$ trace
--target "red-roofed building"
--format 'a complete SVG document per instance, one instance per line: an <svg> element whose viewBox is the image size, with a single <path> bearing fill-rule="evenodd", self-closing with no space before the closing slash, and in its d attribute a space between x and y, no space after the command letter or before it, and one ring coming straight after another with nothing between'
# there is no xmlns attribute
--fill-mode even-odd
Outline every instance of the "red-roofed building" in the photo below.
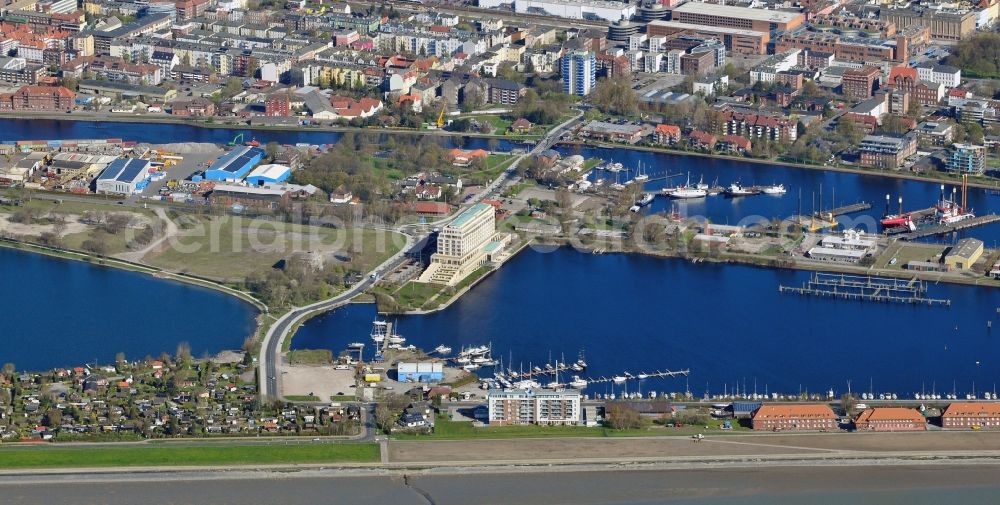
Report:
<svg viewBox="0 0 1000 505"><path fill-rule="evenodd" d="M510 128L511 132L522 134L529 133L534 126L530 121L524 118L519 118L511 123Z"/></svg>
<svg viewBox="0 0 1000 505"><path fill-rule="evenodd" d="M841 117L848 118L854 121L856 126L863 128L866 134L873 134L879 125L879 121L875 116L853 112L847 112Z"/></svg>
<svg viewBox="0 0 1000 505"><path fill-rule="evenodd" d="M23 86L13 93L7 94L0 94L0 110L45 111L55 111L72 110L74 106L75 93L62 86Z"/></svg>
<svg viewBox="0 0 1000 505"><path fill-rule="evenodd" d="M408 103L411 109L416 112L420 112L422 109L422 99L421 95L413 94L405 94L400 96L398 102L400 107L402 107Z"/></svg>
<svg viewBox="0 0 1000 505"><path fill-rule="evenodd" d="M825 431L837 429L837 420L836 416L830 407L824 404L796 404L780 405L768 404L760 407L752 416L752 428L756 430L777 431Z"/></svg>
<svg viewBox="0 0 1000 505"><path fill-rule="evenodd" d="M478 149L467 151L455 148L450 150L446 155L446 158L451 160L455 166L469 166L476 158L486 158L489 154L489 152L482 149Z"/></svg>
<svg viewBox="0 0 1000 505"><path fill-rule="evenodd" d="M330 102L339 117L349 119L370 117L378 113L382 109L383 104L380 100L364 97L357 100L347 97L336 95L330 96Z"/></svg>
<svg viewBox="0 0 1000 505"><path fill-rule="evenodd" d="M742 154L751 150L752 145L750 140L737 135L725 135L719 140L717 147L721 150Z"/></svg>
<svg viewBox="0 0 1000 505"><path fill-rule="evenodd" d="M718 138L714 135L703 131L695 130L690 132L688 136L689 143L692 147L710 150L714 148Z"/></svg>
<svg viewBox="0 0 1000 505"><path fill-rule="evenodd" d="M863 411L855 420L856 431L922 431L927 429L925 417L914 409L899 407L878 407Z"/></svg>
<svg viewBox="0 0 1000 505"><path fill-rule="evenodd" d="M447 203L441 202L415 202L410 206L410 210L418 215L439 216L447 216L450 212L450 207Z"/></svg>
<svg viewBox="0 0 1000 505"><path fill-rule="evenodd" d="M956 402L950 404L942 415L942 428L947 429L1000 429L1000 403L992 402Z"/></svg>
<svg viewBox="0 0 1000 505"><path fill-rule="evenodd" d="M917 69L905 66L896 66L891 69L887 84L898 90L906 92L910 94L910 100L915 100L922 105L927 106L936 105L944 95L944 88L942 84L938 83L930 83L919 80Z"/></svg>
<svg viewBox="0 0 1000 505"><path fill-rule="evenodd" d="M677 125L661 124L655 128L653 135L653 140L657 143L665 145L675 145L681 138L681 130Z"/></svg>

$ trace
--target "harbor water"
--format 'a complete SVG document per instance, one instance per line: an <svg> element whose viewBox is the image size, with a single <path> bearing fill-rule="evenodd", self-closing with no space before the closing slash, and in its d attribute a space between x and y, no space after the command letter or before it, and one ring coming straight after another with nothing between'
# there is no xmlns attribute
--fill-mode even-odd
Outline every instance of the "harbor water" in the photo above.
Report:
<svg viewBox="0 0 1000 505"><path fill-rule="evenodd" d="M691 368L691 378L649 379L640 383L644 393L650 390L720 394L731 391L798 393L846 392L850 379L852 391L912 395L919 392L958 393L992 391L1000 374L1000 335L992 335L986 321L996 321L1000 290L941 284L928 286L929 296L952 299L950 308L812 298L778 292L778 284L799 285L809 277L807 272L688 262L683 260L623 255L594 255L563 248L551 252L525 251L445 310L430 315L398 317L397 330L411 344L430 350L443 343L455 349L492 343L494 357L523 370L563 357L572 363L584 349L590 377ZM338 352L354 341L365 341L376 313L373 304L355 304L308 321L293 338L292 348L328 348ZM589 394L612 392L610 383L588 387ZM628 390L636 393L640 384L630 380Z"/></svg>
<svg viewBox="0 0 1000 505"><path fill-rule="evenodd" d="M226 349L239 349L245 337L254 331L255 308L233 297L205 288L156 279L147 275L8 249L0 247L0 276L3 288L0 292L0 302L5 314L1 332L3 345L0 349L0 363L14 363L18 370L42 370L58 367L78 366L88 362L112 363L117 352L124 352L127 359L137 360L149 355L157 357L163 352L174 354L180 341L189 343L193 357L199 357Z"/></svg>
<svg viewBox="0 0 1000 505"><path fill-rule="evenodd" d="M718 224L745 224L758 220L782 219L864 201L872 205L871 210L842 216L838 220L844 225L878 233L877 225L885 210L885 195L890 195L890 212L898 212L898 198L903 197L903 208L907 211L929 208L940 199L940 183L917 181L843 172L815 170L733 160L619 149L561 147L563 155L579 154L587 158L597 157L607 162L621 163L629 172L621 171L617 175L621 182L635 176L639 165L650 178L645 186L646 192L660 193L660 189L685 184L689 173L691 185L702 181L706 184L724 186L737 182L745 186L783 184L788 192L781 196L760 195L732 198L721 195L695 199L675 200L660 196L643 212L663 212L672 208L688 216L702 216ZM928 241L951 242L965 236L980 238L991 248L1000 243L1000 222L949 235L932 237ZM978 215L1000 212L1000 197L980 188L969 188L968 193L968 207ZM615 182L616 173L596 169L588 179L592 181L603 178L607 184ZM952 183L946 186L946 196L950 199Z"/></svg>

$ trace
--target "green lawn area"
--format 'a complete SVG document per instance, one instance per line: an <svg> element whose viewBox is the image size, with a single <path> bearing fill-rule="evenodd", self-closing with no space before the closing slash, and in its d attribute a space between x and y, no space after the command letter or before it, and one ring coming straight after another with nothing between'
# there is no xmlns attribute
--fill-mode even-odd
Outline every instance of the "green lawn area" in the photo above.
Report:
<svg viewBox="0 0 1000 505"><path fill-rule="evenodd" d="M320 401L320 397L313 395L286 395L284 398L289 401L294 402L316 402Z"/></svg>
<svg viewBox="0 0 1000 505"><path fill-rule="evenodd" d="M339 229L250 219L237 216L196 217L193 224L182 228L176 241L179 245L144 257L145 262L164 269L216 279L240 280L253 272L269 269L296 251L309 251L331 253L350 259L350 268L365 272L380 264L398 251L406 241L398 233L368 229Z"/></svg>
<svg viewBox="0 0 1000 505"><path fill-rule="evenodd" d="M332 352L327 349L311 350L313 349L303 349L301 350L294 350L289 352L287 357L291 364L318 365L323 365L332 363L333 359Z"/></svg>
<svg viewBox="0 0 1000 505"><path fill-rule="evenodd" d="M911 243L904 243L898 242L889 247L878 258L875 263L876 268L903 270L909 261L936 261L935 257L945 252L946 246L929 244ZM889 265L889 263L894 256L897 260L894 265Z"/></svg>
<svg viewBox="0 0 1000 505"><path fill-rule="evenodd" d="M220 443L216 445L185 446L164 444L138 447L84 447L71 448L44 446L9 448L0 449L0 469L98 467L171 466L247 465L337 462L374 462L379 460L379 448L377 444L306 444L280 445L280 441L274 444L232 445Z"/></svg>
<svg viewBox="0 0 1000 505"><path fill-rule="evenodd" d="M713 419L709 422L707 430L705 425L676 427L666 427L654 424L645 428L618 430L602 427L525 425L527 426L498 426L477 428L469 421L450 421L443 414L436 418L434 433L430 434L415 435L407 434L394 435L393 438L402 440L423 439L503 439L521 437L624 437L649 436L678 436L689 437L696 434L714 435L738 433L747 433L750 429L736 425L730 430L721 430L722 421Z"/></svg>
<svg viewBox="0 0 1000 505"><path fill-rule="evenodd" d="M442 290L445 286L440 284L424 283L410 281L399 289L393 295L400 307L413 309L422 307L427 301Z"/></svg>

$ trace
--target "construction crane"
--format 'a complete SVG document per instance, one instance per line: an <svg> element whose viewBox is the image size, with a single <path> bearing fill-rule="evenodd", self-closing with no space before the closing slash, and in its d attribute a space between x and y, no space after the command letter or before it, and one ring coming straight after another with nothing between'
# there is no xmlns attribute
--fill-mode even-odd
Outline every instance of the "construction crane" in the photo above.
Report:
<svg viewBox="0 0 1000 505"><path fill-rule="evenodd" d="M444 124L445 105L443 104L442 104L437 120L437 127L438 129L443 128Z"/></svg>
<svg viewBox="0 0 1000 505"><path fill-rule="evenodd" d="M238 142L242 143L244 139L244 133L240 133L234 137L232 141L230 141L228 145L230 146L234 146L238 144Z"/></svg>

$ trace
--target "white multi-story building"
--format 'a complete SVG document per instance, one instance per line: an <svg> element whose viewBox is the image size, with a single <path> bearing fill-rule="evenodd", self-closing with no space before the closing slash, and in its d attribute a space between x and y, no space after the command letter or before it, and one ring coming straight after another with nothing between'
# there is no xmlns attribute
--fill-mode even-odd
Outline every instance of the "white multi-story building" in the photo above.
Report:
<svg viewBox="0 0 1000 505"><path fill-rule="evenodd" d="M567 94L579 96L588 96L596 84L596 57L594 53L589 51L574 51L563 56L562 67L563 91Z"/></svg>
<svg viewBox="0 0 1000 505"><path fill-rule="evenodd" d="M644 55L644 71L653 73L661 71L664 54L657 52L651 52Z"/></svg>
<svg viewBox="0 0 1000 505"><path fill-rule="evenodd" d="M612 22L624 19L628 20L635 16L637 9L637 4L598 0L513 0L515 12L523 14L546 14L565 18L582 19L600 18ZM479 0L479 7L486 8L496 8L503 4L510 4L512 0Z"/></svg>
<svg viewBox="0 0 1000 505"><path fill-rule="evenodd" d="M645 34L636 34L629 36L628 49L631 51L636 51L641 49L649 37Z"/></svg>
<svg viewBox="0 0 1000 505"><path fill-rule="evenodd" d="M431 257L431 263L418 279L419 282L455 285L477 269L498 258L505 245L506 235L502 237L495 231L495 210L490 204L478 203L463 212L456 218L442 228L437 237L437 251Z"/></svg>
<svg viewBox="0 0 1000 505"><path fill-rule="evenodd" d="M951 88L958 87L961 83L961 70L953 66L930 63L925 63L916 67L919 80L932 83L940 84L947 88Z"/></svg>
<svg viewBox="0 0 1000 505"><path fill-rule="evenodd" d="M576 391L516 390L510 391L494 391L487 393L488 411L488 424L494 425L557 424L575 425L581 423L580 393Z"/></svg>

